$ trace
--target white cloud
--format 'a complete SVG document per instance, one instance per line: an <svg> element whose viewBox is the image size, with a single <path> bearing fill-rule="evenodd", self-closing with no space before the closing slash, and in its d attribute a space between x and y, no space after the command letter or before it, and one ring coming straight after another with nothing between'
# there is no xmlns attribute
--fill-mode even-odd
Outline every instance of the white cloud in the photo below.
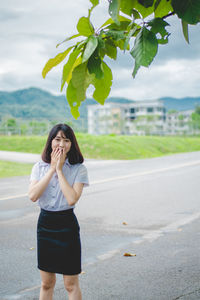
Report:
<svg viewBox="0 0 200 300"><path fill-rule="evenodd" d="M141 68L138 73L135 79L130 78L130 75L133 69L119 69L118 72L115 72L115 89L112 90L112 96L126 97L134 100L151 99L155 99L160 98L166 96L176 97L178 98L188 96L195 97L199 96L200 92L199 87L199 81L200 77L199 73L200 67L200 59L192 60L188 63L188 60L180 59L182 60L169 60L162 64L164 65L157 64L153 65L148 68Z"/></svg>

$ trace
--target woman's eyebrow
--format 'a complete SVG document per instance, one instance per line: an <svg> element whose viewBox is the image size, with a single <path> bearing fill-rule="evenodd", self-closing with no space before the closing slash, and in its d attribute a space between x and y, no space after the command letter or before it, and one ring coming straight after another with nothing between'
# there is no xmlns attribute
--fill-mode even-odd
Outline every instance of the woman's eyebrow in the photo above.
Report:
<svg viewBox="0 0 200 300"><path fill-rule="evenodd" d="M64 137L60 136L56 136L56 138L61 138L67 140L69 140L69 138Z"/></svg>

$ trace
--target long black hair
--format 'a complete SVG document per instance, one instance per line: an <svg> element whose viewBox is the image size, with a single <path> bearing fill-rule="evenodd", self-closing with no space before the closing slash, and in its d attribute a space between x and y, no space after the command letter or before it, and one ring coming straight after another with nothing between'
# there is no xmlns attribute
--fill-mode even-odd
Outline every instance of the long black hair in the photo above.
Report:
<svg viewBox="0 0 200 300"><path fill-rule="evenodd" d="M68 159L70 164L83 163L84 159L79 147L79 146L74 133L71 127L66 124L58 124L54 126L49 133L46 144L41 157L44 162L50 163L51 161L52 145L51 147L52 141L56 136L59 131L61 131L64 133L65 137L69 139L71 142L71 146L70 150L67 154Z"/></svg>

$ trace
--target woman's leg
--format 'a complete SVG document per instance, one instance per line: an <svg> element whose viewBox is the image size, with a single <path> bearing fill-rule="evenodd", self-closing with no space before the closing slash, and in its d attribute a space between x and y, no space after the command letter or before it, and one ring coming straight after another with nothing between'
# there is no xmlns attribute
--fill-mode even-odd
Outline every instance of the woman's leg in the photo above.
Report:
<svg viewBox="0 0 200 300"><path fill-rule="evenodd" d="M53 273L51 273L40 270L41 280L42 280L41 284L40 295L39 300L52 300L53 298L53 294L54 288L56 281L56 275Z"/></svg>
<svg viewBox="0 0 200 300"><path fill-rule="evenodd" d="M69 299L70 300L81 300L82 298L81 292L79 284L79 280L78 275L63 275L64 283L66 289L68 293Z"/></svg>

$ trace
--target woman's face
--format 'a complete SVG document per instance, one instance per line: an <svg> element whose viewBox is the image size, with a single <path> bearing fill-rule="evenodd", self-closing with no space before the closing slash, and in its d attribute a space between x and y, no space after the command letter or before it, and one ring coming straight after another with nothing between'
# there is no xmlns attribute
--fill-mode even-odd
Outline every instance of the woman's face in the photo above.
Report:
<svg viewBox="0 0 200 300"><path fill-rule="evenodd" d="M52 141L51 146L52 146L52 150L56 149L57 148L61 149L62 151L63 149L63 154L64 152L67 156L67 154L70 150L71 146L71 141L67 138L66 137L62 131L59 131L56 136Z"/></svg>

